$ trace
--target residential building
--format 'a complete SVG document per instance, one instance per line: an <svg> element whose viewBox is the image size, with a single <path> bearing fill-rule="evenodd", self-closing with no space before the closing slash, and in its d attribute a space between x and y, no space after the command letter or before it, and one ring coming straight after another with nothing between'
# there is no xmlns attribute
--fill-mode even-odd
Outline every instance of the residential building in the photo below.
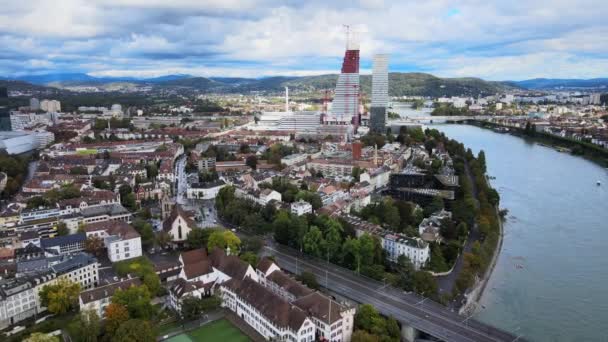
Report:
<svg viewBox="0 0 608 342"><path fill-rule="evenodd" d="M293 154L285 156L281 160L281 164L283 164L287 166L291 166L305 161L307 160L308 156L307 154Z"/></svg>
<svg viewBox="0 0 608 342"><path fill-rule="evenodd" d="M208 158L202 157L202 158L198 160L198 170L201 171L210 171L215 169L216 163L216 158Z"/></svg>
<svg viewBox="0 0 608 342"><path fill-rule="evenodd" d="M292 213L298 216L304 215L312 212L313 209L311 204L307 202L300 199L299 201L295 202L292 203L290 207Z"/></svg>
<svg viewBox="0 0 608 342"><path fill-rule="evenodd" d="M103 318L105 315L105 308L111 303L111 299L115 292L119 290L126 290L133 286L139 286L142 284L139 278L126 278L128 279L121 280L117 282L101 286L85 291L81 292L79 296L79 303L80 311L87 310L93 310L99 317Z"/></svg>
<svg viewBox="0 0 608 342"><path fill-rule="evenodd" d="M62 236L57 236L57 237L41 239L40 243L40 247L45 250L53 250L60 255L64 255L73 253L83 251L85 247L86 235L85 233L78 233Z"/></svg>
<svg viewBox="0 0 608 342"><path fill-rule="evenodd" d="M130 225L123 221L107 221L89 224L85 227L86 237L89 238L93 236L98 237L103 240L106 249L108 257L111 262L116 262L138 257L142 255L141 235Z"/></svg>
<svg viewBox="0 0 608 342"><path fill-rule="evenodd" d="M391 232L379 226L350 215L344 215L343 218L345 220L355 228L357 237L366 234L378 237L380 240L383 248L387 253L388 259L393 262L397 262L399 256L403 255L407 257L417 270L423 267L430 259L430 249L428 243L419 238L412 238L403 234Z"/></svg>

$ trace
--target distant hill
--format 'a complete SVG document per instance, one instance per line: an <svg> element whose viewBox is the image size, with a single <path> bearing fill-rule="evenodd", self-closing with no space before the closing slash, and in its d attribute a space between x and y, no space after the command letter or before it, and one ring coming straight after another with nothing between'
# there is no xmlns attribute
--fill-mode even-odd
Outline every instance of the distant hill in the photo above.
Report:
<svg viewBox="0 0 608 342"><path fill-rule="evenodd" d="M401 96L410 95L440 97L441 96L469 96L488 95L497 93L517 87L499 82L492 82L486 81L476 78L440 78L429 74L421 73L389 73L389 91L391 96ZM302 77L286 83L288 85L297 89L306 90L333 89L337 80L338 75L323 75L319 76ZM362 91L367 94L371 94L371 75L362 75L360 80Z"/></svg>
<svg viewBox="0 0 608 342"><path fill-rule="evenodd" d="M23 81L17 80L4 80L0 79L0 87L4 87L8 89L8 91L34 92L56 92L57 89L49 87L34 84Z"/></svg>
<svg viewBox="0 0 608 342"><path fill-rule="evenodd" d="M540 90L544 89L577 88L595 88L599 89L604 88L608 89L608 78L580 79L557 79L538 78L534 79L519 81L509 81L508 83L527 89L535 89Z"/></svg>
<svg viewBox="0 0 608 342"><path fill-rule="evenodd" d="M280 76L260 78L217 77L209 78L184 75L169 75L155 78L141 79L130 78L94 77L84 74L48 74L22 77L32 83L60 88L78 86L96 86L107 91L129 88L134 88L140 85L144 85L167 89L178 88L212 93L245 93L253 91L270 92L282 92L287 85L294 91L315 92L334 88L339 75L335 74L301 77ZM390 96L416 95L437 97L444 96L470 96L489 95L520 87L517 83L491 82L476 78L440 78L426 73L389 73ZM371 94L371 75L362 75L361 80L361 88L364 93Z"/></svg>

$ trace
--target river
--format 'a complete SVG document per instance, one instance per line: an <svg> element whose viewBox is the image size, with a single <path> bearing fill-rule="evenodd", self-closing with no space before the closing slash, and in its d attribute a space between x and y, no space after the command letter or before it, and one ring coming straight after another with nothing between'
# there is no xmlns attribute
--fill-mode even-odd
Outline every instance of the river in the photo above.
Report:
<svg viewBox="0 0 608 342"><path fill-rule="evenodd" d="M434 127L469 147L476 153L482 148L486 153L488 174L496 178L491 182L501 195L501 207L510 210L504 226L504 238L502 251L481 300L483 309L475 315L480 320L512 332L532 341L608 341L608 223L608 170L592 162L506 134L501 134L469 125L435 125ZM603 186L595 185L599 179Z"/></svg>
<svg viewBox="0 0 608 342"><path fill-rule="evenodd" d="M461 142L476 153L483 148L486 155L488 174L495 177L491 182L501 195L500 207L510 210L505 223L503 246L495 267L480 302L482 309L475 315L477 319L504 329L531 341L608 341L608 170L588 160L557 151L520 138L468 125L431 125L448 136ZM399 103L393 110L403 117L428 115L426 111L415 111ZM602 182L601 186L595 185L598 180Z"/></svg>

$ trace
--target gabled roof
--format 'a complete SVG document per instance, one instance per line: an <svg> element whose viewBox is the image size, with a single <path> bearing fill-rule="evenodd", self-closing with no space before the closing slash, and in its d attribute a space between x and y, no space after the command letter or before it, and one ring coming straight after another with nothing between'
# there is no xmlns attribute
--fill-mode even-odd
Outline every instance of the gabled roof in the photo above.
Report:
<svg viewBox="0 0 608 342"><path fill-rule="evenodd" d="M294 296L296 299L311 294L313 291L296 280L290 277L280 270L276 270L266 277L268 280L276 284L284 290Z"/></svg>
<svg viewBox="0 0 608 342"><path fill-rule="evenodd" d="M265 274L272 265L273 263L274 265L274 261L267 257L263 257L259 262L256 268Z"/></svg>
<svg viewBox="0 0 608 342"><path fill-rule="evenodd" d="M185 221L189 228L193 228L196 227L196 223L190 218L195 215L193 213L185 210L177 203L173 208L171 212L170 216L165 219L163 223L163 230L170 231L172 225L177 218L180 217Z"/></svg>
<svg viewBox="0 0 608 342"><path fill-rule="evenodd" d="M215 282L211 282L206 284L200 281L190 282L181 278L177 278L179 279L175 280L169 290L170 291L175 294L176 297L179 298L183 297L185 295L201 288L208 289L212 288Z"/></svg>
<svg viewBox="0 0 608 342"><path fill-rule="evenodd" d="M313 292L305 296L296 300L291 303L305 312L325 323L332 324L341 319L341 313L344 309L343 306L327 297L317 292Z"/></svg>
<svg viewBox="0 0 608 342"><path fill-rule="evenodd" d="M140 286L141 282L138 277L129 279L110 284L86 291L80 292L80 298L84 304L85 304L105 298L111 298L115 292L119 290L125 290L133 286Z"/></svg>
<svg viewBox="0 0 608 342"><path fill-rule="evenodd" d="M266 318L279 327L285 327L289 328L293 331L299 331L307 317L306 313L301 309L292 305L282 298L260 284L248 277L241 280L234 278L223 284L228 288L245 301L252 306Z"/></svg>

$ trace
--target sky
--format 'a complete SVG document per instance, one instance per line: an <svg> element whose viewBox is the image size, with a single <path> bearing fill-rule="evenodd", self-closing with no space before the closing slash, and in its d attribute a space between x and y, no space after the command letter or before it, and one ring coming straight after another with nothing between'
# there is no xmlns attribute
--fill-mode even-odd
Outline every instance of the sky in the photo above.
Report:
<svg viewBox="0 0 608 342"><path fill-rule="evenodd" d="M186 74L198 76L255 77L282 75L311 75L338 73L346 43L345 25L350 25L360 41L362 73L371 71L371 60L374 53L390 53L390 71L430 73L442 77L478 77L489 80L519 80L542 77L553 78L585 78L608 77L608 0L468 0L458 1L436 0L399 1L367 0L307 0L169 0L0 0L0 76L13 77L24 75L52 73L87 73L93 76L124 76L145 78L173 74Z"/></svg>

